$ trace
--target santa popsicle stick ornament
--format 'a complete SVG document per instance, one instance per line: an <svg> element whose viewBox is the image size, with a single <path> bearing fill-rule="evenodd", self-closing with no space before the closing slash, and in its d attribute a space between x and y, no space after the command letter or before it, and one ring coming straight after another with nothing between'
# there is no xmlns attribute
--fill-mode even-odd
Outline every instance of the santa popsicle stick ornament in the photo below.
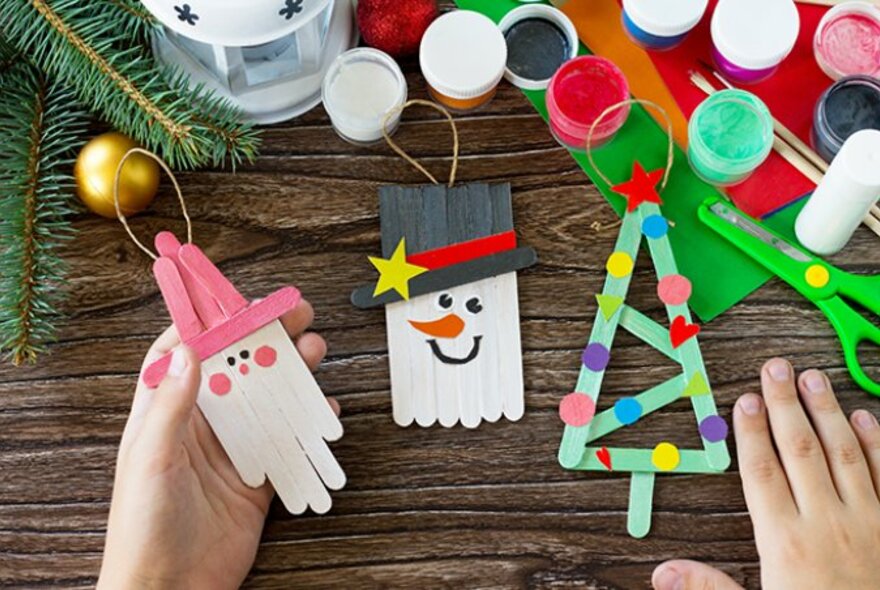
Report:
<svg viewBox="0 0 880 590"><path fill-rule="evenodd" d="M385 305L394 422L401 426L462 425L471 429L486 421L494 422L504 417L515 422L525 413L516 271L534 264L537 256L532 248L518 246L513 224L512 203L509 184L472 183L454 186L458 157L458 135L451 115L436 104L415 100L403 105L423 104L441 111L451 123L454 141L452 167L448 186L441 186L431 174L386 136L389 145L435 184L416 187L386 186L379 190L379 201L383 258L369 258L379 273L378 283L357 288L352 295L353 305L363 308Z"/></svg>
<svg viewBox="0 0 880 590"><path fill-rule="evenodd" d="M317 513L328 512L332 503L329 491L343 488L347 478L326 442L340 439L344 429L280 322L280 316L296 307L302 298L294 287L285 287L251 304L192 241L191 225L179 186L169 168L151 152L137 148L128 152L119 164L118 172L129 155L140 152L157 160L171 177L187 223L188 242L182 245L170 232L161 232L154 238L158 256L137 240L117 204L117 216L134 242L154 260L153 272L181 341L192 347L202 362L202 377L197 403L245 484L256 488L268 478L288 511L297 515L310 508ZM146 367L141 376L147 386L156 388L166 374L170 360L170 353Z"/></svg>

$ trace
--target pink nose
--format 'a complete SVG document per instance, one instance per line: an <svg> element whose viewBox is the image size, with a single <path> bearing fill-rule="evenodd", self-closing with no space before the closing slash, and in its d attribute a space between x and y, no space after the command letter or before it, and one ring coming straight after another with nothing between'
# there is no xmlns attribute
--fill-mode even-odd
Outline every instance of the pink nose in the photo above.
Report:
<svg viewBox="0 0 880 590"><path fill-rule="evenodd" d="M247 375L249 372L249 368L247 364L243 363L239 366L239 370L242 375Z"/></svg>

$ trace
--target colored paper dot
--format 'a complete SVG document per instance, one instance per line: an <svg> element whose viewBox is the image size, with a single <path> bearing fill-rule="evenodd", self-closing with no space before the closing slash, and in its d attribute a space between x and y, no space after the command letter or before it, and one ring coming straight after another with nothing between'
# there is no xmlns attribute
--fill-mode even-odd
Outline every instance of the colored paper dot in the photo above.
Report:
<svg viewBox="0 0 880 590"><path fill-rule="evenodd" d="M633 269L634 263L631 257L626 252L613 252L606 262L606 268L609 273L616 278L622 278L630 274Z"/></svg>
<svg viewBox="0 0 880 590"><path fill-rule="evenodd" d="M664 276L658 283L657 288L657 293L661 301L665 304L674 306L686 303L690 297L692 292L692 283L685 277L678 274Z"/></svg>
<svg viewBox="0 0 880 590"><path fill-rule="evenodd" d="M829 271L823 266L818 264L814 264L806 269L805 278L806 282L812 287L817 288L821 288L826 286L830 279Z"/></svg>
<svg viewBox="0 0 880 590"><path fill-rule="evenodd" d="M595 401L587 395L582 393L574 392L565 396L561 402L559 408L559 415L563 422L568 425L578 427L586 425L591 421L595 414Z"/></svg>
<svg viewBox="0 0 880 590"><path fill-rule="evenodd" d="M268 345L264 345L257 349L254 356L255 362L262 367L270 367L276 362L277 354L274 348Z"/></svg>
<svg viewBox="0 0 880 590"><path fill-rule="evenodd" d="M599 343L590 343L585 349L582 356L582 361L585 366L592 371L597 372L603 371L608 365L610 358L610 351L603 345Z"/></svg>
<svg viewBox="0 0 880 590"><path fill-rule="evenodd" d="M666 235L669 226L667 221L662 215L652 215L646 218L645 218L642 224L642 233L649 238L656 239L660 238Z"/></svg>
<svg viewBox="0 0 880 590"><path fill-rule="evenodd" d="M711 415L702 420L699 426L699 432L704 439L710 442L719 442L725 440L728 434L728 425L724 419L717 415Z"/></svg>
<svg viewBox="0 0 880 590"><path fill-rule="evenodd" d="M209 388L214 394L222 396L228 393L231 389L231 381L224 373L216 373L209 377Z"/></svg>
<svg viewBox="0 0 880 590"><path fill-rule="evenodd" d="M614 406L614 414L618 421L625 425L630 425L636 422L642 415L642 406L635 398L627 397L617 401Z"/></svg>
<svg viewBox="0 0 880 590"><path fill-rule="evenodd" d="M652 453L652 462L655 467L662 471L670 471L675 469L680 463L680 454L678 448L673 444L666 442L662 442L655 447Z"/></svg>

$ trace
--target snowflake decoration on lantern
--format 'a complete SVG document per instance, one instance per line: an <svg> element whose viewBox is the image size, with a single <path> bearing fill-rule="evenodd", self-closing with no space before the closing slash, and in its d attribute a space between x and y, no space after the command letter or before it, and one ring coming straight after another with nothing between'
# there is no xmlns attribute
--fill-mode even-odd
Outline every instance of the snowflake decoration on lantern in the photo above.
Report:
<svg viewBox="0 0 880 590"><path fill-rule="evenodd" d="M178 13L178 19L185 22L190 25L194 26L199 18L197 14L193 13L191 8L189 4L184 4L182 8L178 6L174 6L175 11Z"/></svg>
<svg viewBox="0 0 880 590"><path fill-rule="evenodd" d="M285 0L285 7L279 11L279 15L285 16L285 20L290 20L295 14L300 13L303 9L302 5L304 0Z"/></svg>

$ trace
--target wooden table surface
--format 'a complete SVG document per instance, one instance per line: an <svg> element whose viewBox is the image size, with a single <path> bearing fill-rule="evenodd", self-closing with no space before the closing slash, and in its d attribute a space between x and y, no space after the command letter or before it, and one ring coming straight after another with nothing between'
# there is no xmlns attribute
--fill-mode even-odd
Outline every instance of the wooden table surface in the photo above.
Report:
<svg viewBox="0 0 880 590"><path fill-rule="evenodd" d="M625 529L629 477L625 474L565 472L555 460L562 429L556 406L577 380L579 357L597 309L593 295L600 290L617 230L596 232L590 224L614 222L614 214L518 90L504 84L488 108L458 118L462 149L460 181L511 182L518 238L538 250L540 264L519 274L527 413L519 423L486 424L475 430L396 426L392 421L383 310L359 311L349 304L350 289L375 278L365 257L379 253L377 187L386 183L422 183L420 175L383 145L360 149L337 139L321 107L296 120L265 129L261 156L238 172L204 171L179 175L193 221L196 240L248 297L258 297L283 284L298 285L317 310L315 327L329 343L329 355L317 374L325 393L336 396L343 407L344 438L332 446L350 479L327 516L290 517L275 501L248 586L264 588L647 588L653 566L667 558L684 557L713 562L752 589L759 586L757 555L735 465L724 475L658 477L653 530L645 540L631 540ZM0 585L84 587L94 584L100 563L116 451L143 353L170 321L150 272L150 261L132 245L117 222L84 216L75 223L80 231L66 253L72 267L66 314L59 340L35 367L0 366ZM829 370L846 408L880 410L878 402L857 390L844 369L835 336L820 312L775 280L702 330L699 338L721 413L728 421L737 395L757 388L759 366L771 355L787 355L799 369L818 367ZM604 404L647 388L675 374L664 357L620 332L603 394ZM447 124L433 110L409 110L396 139L439 176L447 173L451 143ZM700 444L689 403L681 402L653 415L607 442L647 448L667 438L684 447ZM131 222L138 235L149 237L162 227L183 232L181 217L167 185L151 210ZM661 315L648 257L641 256L629 301L650 315ZM877 272L874 237L862 230L837 263L851 270ZM405 68L413 97L426 98L423 80L411 62Z"/></svg>

